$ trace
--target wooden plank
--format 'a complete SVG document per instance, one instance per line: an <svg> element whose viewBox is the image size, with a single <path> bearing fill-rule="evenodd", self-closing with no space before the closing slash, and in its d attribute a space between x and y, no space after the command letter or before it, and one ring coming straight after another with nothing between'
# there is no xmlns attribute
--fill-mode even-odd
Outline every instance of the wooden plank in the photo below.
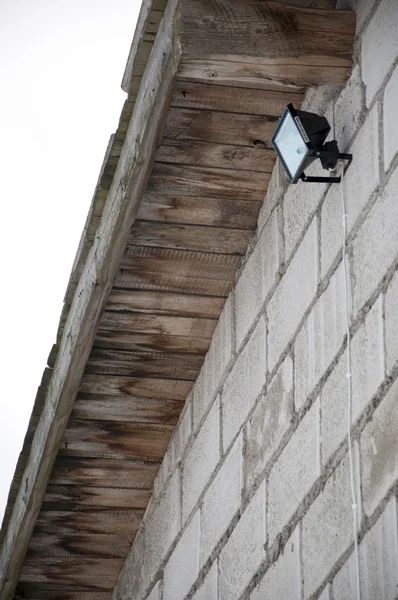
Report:
<svg viewBox="0 0 398 600"><path fill-rule="evenodd" d="M97 509L109 508L107 509L128 508L145 509L152 493L148 490L125 488L94 487L63 485L58 486L52 485L48 485L43 499L42 510L46 511L55 510L63 511L68 510L78 510L93 507Z"/></svg>
<svg viewBox="0 0 398 600"><path fill-rule="evenodd" d="M95 342L96 347L105 349L126 350L137 352L149 351L151 349L179 354L183 353L192 354L204 357L208 349L210 341L207 338L191 336L180 336L164 334L143 334L126 331L98 330Z"/></svg>
<svg viewBox="0 0 398 600"><path fill-rule="evenodd" d="M170 144L171 140L186 141L199 141L211 143L252 147L255 140L263 140L267 147L271 147L270 139L274 131L283 106L276 106L274 102L269 108L278 109L275 115L240 114L210 110L182 108L171 107L167 116L162 144ZM251 106L251 99L248 94L248 106ZM264 104L261 110L264 111Z"/></svg>
<svg viewBox="0 0 398 600"><path fill-rule="evenodd" d="M111 534L95 534L75 532L59 533L55 534L47 533L33 533L31 538L27 555L28 558L41 557L64 557L73 556L105 558L126 558L137 531L130 531L126 528L123 533Z"/></svg>
<svg viewBox="0 0 398 600"><path fill-rule="evenodd" d="M29 600L111 600L112 593L109 591L105 591L93 590L84 586L66 585L60 585L56 583L37 584L33 583L22 583L18 585L16 592L16 599L19 597Z"/></svg>
<svg viewBox="0 0 398 600"><path fill-rule="evenodd" d="M92 375L84 374L81 380L79 391L80 393L103 394L114 396L128 396L146 398L172 399L184 401L192 387L192 383L188 381L173 380L157 378L133 378L113 376L115 377L96 375Z"/></svg>
<svg viewBox="0 0 398 600"><path fill-rule="evenodd" d="M90 586L95 589L103 589L112 590L116 584L119 573L124 563L124 559L109 559L74 557L40 557L29 558L28 556L24 562L21 574L21 581L44 583L55 581L60 584L70 584Z"/></svg>
<svg viewBox="0 0 398 600"><path fill-rule="evenodd" d="M54 468L51 474L50 484L57 485L76 485L106 487L144 489L151 490L160 463L145 461L100 459L69 457L58 457L55 463Z"/></svg>
<svg viewBox="0 0 398 600"><path fill-rule="evenodd" d="M218 319L225 302L223 298L157 292L145 291L129 291L118 289L112 289L107 302L107 310L112 311L130 311L134 312L163 314L169 316L175 316L199 318ZM89 361L91 361L91 354Z"/></svg>
<svg viewBox="0 0 398 600"><path fill-rule="evenodd" d="M111 421L74 419L70 418L61 445L64 455L72 451L74 456L92 454L119 454L125 457L133 457L162 459L166 451L172 432L174 428L172 424L130 423Z"/></svg>
<svg viewBox="0 0 398 600"><path fill-rule="evenodd" d="M57 361L41 418L32 444L28 462L0 552L0 600L12 596L24 558L37 514L39 510L57 453L79 386L79 382L93 342L98 321L113 283L129 230L135 217L146 186L155 150L159 142L180 52L175 33L175 17L179 2L175 0L168 1L162 28L157 37L142 82L122 153L104 209L101 223L75 293L62 333L59 355L63 358ZM108 578L105 570L96 573L94 568L89 572L93 585L97 585L97 577L104 577L112 590L123 561L118 561ZM62 558L59 567L60 577L68 574L75 584L79 574L79 562L69 568ZM145 156L145 161L136 159ZM29 563L25 567L29 573ZM51 572L53 566L47 565Z"/></svg>
<svg viewBox="0 0 398 600"><path fill-rule="evenodd" d="M194 109L219 111L257 115L281 115L286 105L290 102L298 109L301 105L304 94L296 92L280 92L258 89L228 87L215 84L188 81L184 82L176 79L170 106Z"/></svg>
<svg viewBox="0 0 398 600"><path fill-rule="evenodd" d="M120 397L101 395L79 395L75 403L74 409L71 414L71 418L76 419L89 419L103 421L116 421L150 423L155 423L169 425L175 424L178 420L182 407L182 402L173 400L142 398Z"/></svg>
<svg viewBox="0 0 398 600"><path fill-rule="evenodd" d="M355 32L355 14L350 11L312 9L283 5L278 2L269 2L262 0L218 0L211 2L204 0L185 0L181 7L180 31L183 57L226 55L257 57L278 61L279 64L309 64L324 65L326 71L335 66L350 66Z"/></svg>
<svg viewBox="0 0 398 600"><path fill-rule="evenodd" d="M146 246L214 253L244 255L249 242L253 236L250 230L178 224L169 224L165 225L157 222L136 220L128 238L128 245L137 246Z"/></svg>
<svg viewBox="0 0 398 600"><path fill-rule="evenodd" d="M178 77L181 81L212 82L221 85L247 87L256 87L262 89L281 91L290 90L294 92L303 92L308 86L325 85L341 85L347 80L352 65L327 67L310 64L301 66L294 64L271 64L265 59L253 61L244 57L215 57L190 58L182 60L179 66Z"/></svg>
<svg viewBox="0 0 398 600"><path fill-rule="evenodd" d="M203 356L190 353L180 354L149 349L148 351L134 351L115 349L105 349L94 346L85 369L85 373L100 374L122 375L132 377L159 377L195 381L199 371L203 362ZM76 408L76 402L74 408Z"/></svg>
<svg viewBox="0 0 398 600"><path fill-rule="evenodd" d="M144 512L143 510L95 510L62 511L40 511L35 527L34 533L39 534L43 533L52 534L74 533L87 534L116 534L122 536L126 534L133 535L137 531Z"/></svg>
<svg viewBox="0 0 398 600"><path fill-rule="evenodd" d="M120 265L120 269L114 283L116 288L123 288L161 291L222 297L227 297L233 286L237 269L241 261L241 257L233 255L225 255L183 251L128 246Z"/></svg>
<svg viewBox="0 0 398 600"><path fill-rule="evenodd" d="M157 335L182 336L188 336L192 335L210 341L212 337L217 321L213 319L186 317L181 317L165 315L138 313L114 311L106 310L103 314L99 326L99 330L116 331L127 331L131 333L143 333Z"/></svg>
<svg viewBox="0 0 398 600"><path fill-rule="evenodd" d="M215 198L221 198L226 197L231 199L246 200L263 200L270 177L269 173L259 173L255 178L251 171L240 170L236 171L225 169L219 169L207 167L181 166L159 163L155 163L151 176L148 182L147 191L157 194L179 196L204 196L208 195Z"/></svg>
<svg viewBox="0 0 398 600"><path fill-rule="evenodd" d="M229 145L217 143L211 143L199 141L186 141L177 139L173 140L168 139L163 141L156 154L155 159L156 161L168 164L175 164L192 166L211 167L223 169L231 169L244 170L256 172L272 172L276 157L275 152L258 143L256 146L248 147L236 145ZM254 173L252 177L257 177Z"/></svg>
<svg viewBox="0 0 398 600"><path fill-rule="evenodd" d="M138 219L157 221L163 223L176 223L231 227L253 230L256 228L258 215L262 202L258 201L250 202L223 198L168 196L146 193L138 214Z"/></svg>

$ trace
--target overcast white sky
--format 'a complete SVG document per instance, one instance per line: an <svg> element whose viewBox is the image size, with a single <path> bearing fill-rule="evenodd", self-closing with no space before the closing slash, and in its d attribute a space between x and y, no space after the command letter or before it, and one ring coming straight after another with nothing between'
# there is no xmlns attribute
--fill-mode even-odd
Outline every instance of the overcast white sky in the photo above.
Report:
<svg viewBox="0 0 398 600"><path fill-rule="evenodd" d="M1 338L0 351L1 396L0 403L0 522L4 509L10 483L21 447L32 407L50 349L55 340L66 285L110 134L115 131L125 94L119 88L142 0L0 0L0 170L1 174L0 295Z"/></svg>

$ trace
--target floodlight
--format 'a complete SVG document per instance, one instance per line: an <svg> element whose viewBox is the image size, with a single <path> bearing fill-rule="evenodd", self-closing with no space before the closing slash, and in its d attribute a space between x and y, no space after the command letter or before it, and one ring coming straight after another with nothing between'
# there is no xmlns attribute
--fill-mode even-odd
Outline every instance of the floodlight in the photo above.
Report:
<svg viewBox="0 0 398 600"><path fill-rule="evenodd" d="M341 177L316 177L306 176L304 171L315 160L320 159L324 169L334 170L339 160L346 160L350 163L352 159L352 154L340 154L336 140L324 143L330 131L330 126L326 118L313 113L294 109L293 104L288 104L285 109L280 119L276 130L271 139L272 144L288 176L291 183L297 183L299 179L306 182L318 182L336 183L340 182Z"/></svg>

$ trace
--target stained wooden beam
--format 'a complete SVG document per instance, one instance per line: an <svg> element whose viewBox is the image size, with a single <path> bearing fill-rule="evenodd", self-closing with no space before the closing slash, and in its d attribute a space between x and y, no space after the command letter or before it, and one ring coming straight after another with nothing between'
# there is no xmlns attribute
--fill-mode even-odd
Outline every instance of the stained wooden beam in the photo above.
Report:
<svg viewBox="0 0 398 600"><path fill-rule="evenodd" d="M78 510L91 508L100 509L145 509L149 500L151 494L150 490L125 488L99 487L94 487L71 485L48 485L46 491L43 501L42 508L43 511L61 511L70 510L74 511Z"/></svg>
<svg viewBox="0 0 398 600"><path fill-rule="evenodd" d="M97 459L70 457L58 457L56 461L50 478L49 483L55 485L79 485L88 486L142 489L150 490L159 467L159 462L128 460Z"/></svg>
<svg viewBox="0 0 398 600"><path fill-rule="evenodd" d="M87 394L78 396L71 414L72 419L89 419L93 421L121 421L127 423L131 422L140 423L150 423L170 425L176 424L181 410L182 401L149 398L119 397L96 394Z"/></svg>
<svg viewBox="0 0 398 600"><path fill-rule="evenodd" d="M96 375L88 375L86 374L82 377L79 389L79 393L85 393L104 394L118 396L125 396L174 399L184 401L192 387L192 383L188 381L175 380L155 378L144 378L112 377Z"/></svg>
<svg viewBox="0 0 398 600"><path fill-rule="evenodd" d="M180 24L182 52L178 75L180 80L215 82L219 84L279 90L301 91L310 85L341 84L345 81L352 63L353 42L355 31L355 17L353 12L304 8L260 0L184 0L181 4L181 20Z"/></svg>

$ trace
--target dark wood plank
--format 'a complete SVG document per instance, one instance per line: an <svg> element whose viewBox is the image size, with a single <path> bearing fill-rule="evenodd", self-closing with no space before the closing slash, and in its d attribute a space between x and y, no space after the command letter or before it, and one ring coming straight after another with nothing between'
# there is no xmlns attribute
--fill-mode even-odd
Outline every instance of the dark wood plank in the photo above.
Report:
<svg viewBox="0 0 398 600"><path fill-rule="evenodd" d="M137 531L144 512L143 510L97 510L92 509L88 510L66 511L40 511L35 526L35 533L59 534L63 533L100 534L117 534L122 536L127 532L130 534Z"/></svg>
<svg viewBox="0 0 398 600"><path fill-rule="evenodd" d="M112 591L106 591L94 590L84 586L66 585L60 585L56 583L49 584L39 583L40 584L26 582L18 584L16 591L16 598L23 598L29 600L111 600L112 595Z"/></svg>
<svg viewBox="0 0 398 600"><path fill-rule="evenodd" d="M156 153L155 160L162 163L228 169L253 171L253 177L256 177L255 172L264 173L271 173L277 156L273 150L265 148L262 144L258 143L250 147L198 141L189 141L176 139L174 140L164 140Z"/></svg>
<svg viewBox="0 0 398 600"><path fill-rule="evenodd" d="M145 314L150 313L161 314L171 316L217 319L224 305L225 300L222 298L203 296L145 291L128 291L120 289L113 289L108 297L107 310L112 311L130 311L135 313L140 312Z"/></svg>
<svg viewBox="0 0 398 600"><path fill-rule="evenodd" d="M171 106L205 110L215 110L233 113L240 113L258 115L281 115L286 105L290 102L298 109L301 105L304 94L296 92L279 92L266 90L223 86L188 81L184 82L177 79L174 86Z"/></svg>
<svg viewBox="0 0 398 600"><path fill-rule="evenodd" d="M20 578L22 582L30 582L45 583L54 581L60 584L69 584L90 586L95 589L103 589L112 590L116 584L119 573L124 563L124 559L106 559L77 557L37 557L31 558L27 557L24 562Z"/></svg>
<svg viewBox="0 0 398 600"><path fill-rule="evenodd" d="M98 348L133 351L139 353L152 350L176 353L184 353L198 355L204 358L209 346L209 341L207 338L191 336L180 336L165 334L143 334L126 331L120 331L104 330L102 329L97 331L97 336L94 344Z"/></svg>
<svg viewBox="0 0 398 600"><path fill-rule="evenodd" d="M225 198L169 196L147 193L140 207L138 215L138 219L157 221L163 223L175 223L230 227L253 230L256 228L258 215L262 202L258 201L250 202Z"/></svg>
<svg viewBox="0 0 398 600"><path fill-rule="evenodd" d="M50 484L57 485L75 485L122 488L145 489L150 490L159 467L159 462L140 461L130 460L120 460L85 458L68 457L57 457L50 479Z"/></svg>
<svg viewBox="0 0 398 600"><path fill-rule="evenodd" d="M183 336L187 336L191 335L203 338L210 341L212 337L217 321L213 319L186 317L181 317L165 315L138 313L105 310L102 316L99 327L100 330L117 331L127 331L131 333L142 333L156 335Z"/></svg>
<svg viewBox="0 0 398 600"><path fill-rule="evenodd" d="M165 424L166 425L172 425L177 423L182 407L182 401L160 399L142 398L120 397L101 395L79 395L75 403L71 416L74 419L91 419L94 421L123 421L127 423L132 422Z"/></svg>
<svg viewBox="0 0 398 600"><path fill-rule="evenodd" d="M113 376L115 377L84 374L81 380L79 391L80 393L103 394L114 396L129 396L141 398L160 398L171 399L184 401L192 387L192 383L188 381L154 378L134 378Z"/></svg>
<svg viewBox="0 0 398 600"><path fill-rule="evenodd" d="M42 510L46 511L55 510L62 511L71 510L73 511L93 507L97 509L115 509L120 508L133 509L145 509L151 496L150 490L125 488L95 487L64 485L48 485L45 494L42 506Z"/></svg>
<svg viewBox="0 0 398 600"><path fill-rule="evenodd" d="M244 146L253 149L255 140L261 140L270 148L270 138L275 130L282 106L278 105L276 114L263 116L264 112L260 115L254 114L240 114L211 110L180 108L171 107L167 117L162 144L169 144L173 141L199 141L219 144ZM251 99L248 96L249 105ZM275 106L271 104L272 109Z"/></svg>
<svg viewBox="0 0 398 600"><path fill-rule="evenodd" d="M179 354L170 352L158 351L151 349L147 351L132 351L126 350L101 348L94 346L91 352L85 371L86 373L99 374L122 375L130 377L159 377L195 381L199 371L203 362L203 355L189 353Z"/></svg>
<svg viewBox="0 0 398 600"><path fill-rule="evenodd" d="M233 255L225 255L183 251L128 246L121 261L119 271L114 283L115 288L123 288L205 295L210 296L227 297L233 286L237 269L241 261L241 257Z"/></svg>
<svg viewBox="0 0 398 600"><path fill-rule="evenodd" d="M208 195L215 198L221 198L226 197L231 199L246 200L263 200L270 175L269 173L259 173L255 178L251 171L240 170L238 171L206 167L180 166L169 164L155 163L152 173L149 179L147 190L153 193L176 196L204 196Z"/></svg>
<svg viewBox="0 0 398 600"><path fill-rule="evenodd" d="M127 423L114 421L70 419L61 444L64 455L72 451L74 456L92 454L98 455L105 454L117 454L127 457L133 457L162 459L166 451L173 429L173 425L147 423Z"/></svg>
<svg viewBox="0 0 398 600"><path fill-rule="evenodd" d="M27 558L42 557L62 557L75 556L99 558L126 558L137 531L130 531L126 528L122 533L114 534L110 533L106 534L95 534L75 532L59 533L55 534L47 533L34 533L30 541L27 556Z"/></svg>
<svg viewBox="0 0 398 600"><path fill-rule="evenodd" d="M145 246L196 251L213 253L245 255L248 244L254 234L249 230L178 224L165 224L149 221L137 220L133 225L127 244L134 246Z"/></svg>

